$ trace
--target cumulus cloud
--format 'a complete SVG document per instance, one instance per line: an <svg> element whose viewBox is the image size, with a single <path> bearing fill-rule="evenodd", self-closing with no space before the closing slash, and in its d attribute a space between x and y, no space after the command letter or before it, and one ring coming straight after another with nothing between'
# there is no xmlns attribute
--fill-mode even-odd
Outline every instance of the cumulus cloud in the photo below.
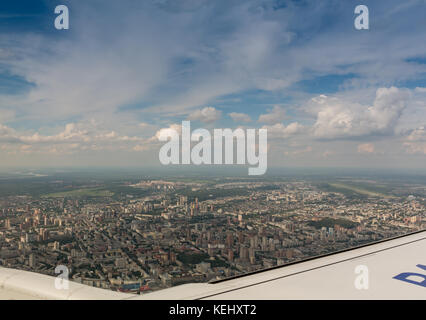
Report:
<svg viewBox="0 0 426 320"><path fill-rule="evenodd" d="M221 117L222 112L213 107L205 107L205 108L197 110L190 114L188 118L190 120L200 121L204 123L211 123L216 121L220 119Z"/></svg>
<svg viewBox="0 0 426 320"><path fill-rule="evenodd" d="M376 92L375 100L371 106L364 105L347 101L343 101L334 97L328 97L323 95L312 100L310 107L317 111L317 118L313 128L313 133L315 137L333 139L338 138L364 137L371 135L389 135L393 134L396 125L404 109L409 98L409 93L405 90L392 87L390 88L379 88Z"/></svg>
<svg viewBox="0 0 426 320"><path fill-rule="evenodd" d="M282 121L286 118L286 114L285 109L277 105L275 105L269 112L265 114L261 114L259 117L258 122L269 124L274 124L278 123Z"/></svg>
<svg viewBox="0 0 426 320"><path fill-rule="evenodd" d="M167 128L162 128L156 132L156 134L150 139L153 141L157 141L161 139L162 140L173 135L176 132L180 135L182 131L182 125L180 124L172 124Z"/></svg>
<svg viewBox="0 0 426 320"><path fill-rule="evenodd" d="M286 126L281 123L278 123L270 126L266 125L261 128L266 129L268 130L268 138L287 138L294 135L304 132L305 128L306 127L302 125L297 122L293 122Z"/></svg>
<svg viewBox="0 0 426 320"><path fill-rule="evenodd" d="M418 153L422 154L426 154L426 128L425 126L421 126L419 127L414 129L406 136L405 141L404 143L403 141L403 148L404 146L406 152L410 154L414 154Z"/></svg>
<svg viewBox="0 0 426 320"><path fill-rule="evenodd" d="M426 128L425 126L421 126L411 131L407 138L408 141L426 141Z"/></svg>
<svg viewBox="0 0 426 320"><path fill-rule="evenodd" d="M30 134L26 132L20 132L16 130L0 124L0 142L3 142L3 148L16 151L28 153L59 153L63 152L68 154L81 151L92 150L134 150L135 144L147 148L148 145L152 144L150 139L136 136L131 136L100 128L94 123L68 123L62 131L56 134L47 135L37 132Z"/></svg>
<svg viewBox="0 0 426 320"><path fill-rule="evenodd" d="M28 83L24 90L10 94L6 85L0 89L0 123L8 126L0 127L0 144L20 146L22 153L49 147L52 152L111 149L142 151L154 142L154 133L164 125L164 114L171 123L187 116L207 123L220 120L220 111L214 108L218 100L235 98L245 102L245 94L256 94L254 102L265 104L285 96L295 101L311 91L293 87L305 80L317 80L323 77L336 75L349 76L338 88L345 88L345 96L395 83L407 84L409 80L423 81L426 65L415 58L425 56L426 46L424 39L422 1L411 1L401 9L396 0L370 4L380 24L374 33L346 32L353 15L351 4L333 1L323 4L313 1L300 6L291 2L277 9L275 1L200 1L190 0L178 1L135 1L131 7L114 1L93 2L83 1L74 3L71 10L80 12L74 18L72 32L64 33L59 37L49 32L23 32L18 35L7 31L0 32L0 61L3 72ZM361 141L372 141L371 135L388 135L389 143L401 144L390 139L397 124L401 132L410 132L408 128L419 128L409 136L404 135L407 150L421 150L420 126L425 114L424 96L419 99L415 111L405 112L404 90L389 88L377 92L376 99L365 102L362 95L351 98L318 97L311 102L314 114L312 131L297 122L284 126L285 110L280 105L273 107L258 118L259 124L269 126L269 137L288 137L300 133L300 140L313 138L302 133L311 133L318 141L303 141L303 146L323 143L322 139L353 139L354 143L346 147L353 151ZM110 124L102 128L94 128L77 123L58 129L57 124L95 118ZM256 119L252 109L247 109L247 115L226 110L237 125ZM426 89L420 87L412 90L413 95L425 95ZM326 28L317 28L326 20L331 20L335 21ZM338 150L333 141L327 148ZM309 121L296 119L307 127ZM147 142L139 136L146 132ZM23 128L22 133L10 128ZM110 159L99 155L98 160Z"/></svg>
<svg viewBox="0 0 426 320"><path fill-rule="evenodd" d="M230 112L229 115L233 120L233 121L238 122L243 122L248 123L246 122L251 122L251 120L250 116L244 113Z"/></svg>
<svg viewBox="0 0 426 320"><path fill-rule="evenodd" d="M87 130L79 129L75 123L66 124L64 131L57 134L48 136L42 135L37 132L32 135L28 136L21 136L20 139L22 142L31 144L32 143L48 143L69 142L82 141L89 142L90 138Z"/></svg>
<svg viewBox="0 0 426 320"><path fill-rule="evenodd" d="M14 129L8 127L4 125L0 124L0 141L3 142L8 142L10 143L19 142L19 139Z"/></svg>

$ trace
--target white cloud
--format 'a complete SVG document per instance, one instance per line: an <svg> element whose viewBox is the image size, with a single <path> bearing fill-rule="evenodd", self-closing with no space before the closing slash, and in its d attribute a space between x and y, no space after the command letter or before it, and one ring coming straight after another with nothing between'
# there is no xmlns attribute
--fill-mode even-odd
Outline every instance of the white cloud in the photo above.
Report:
<svg viewBox="0 0 426 320"><path fill-rule="evenodd" d="M272 110L269 110L269 112L265 114L260 115L258 121L263 123L270 124L274 124L278 123L282 121L286 118L286 114L285 109L277 105L275 105Z"/></svg>
<svg viewBox="0 0 426 320"><path fill-rule="evenodd" d="M246 122L251 122L251 120L250 116L244 113L243 113L231 112L233 113L229 113L229 116L234 120L232 121L239 122L243 122L248 123Z"/></svg>
<svg viewBox="0 0 426 320"><path fill-rule="evenodd" d="M163 139L172 136L174 132L176 132L180 135L182 131L182 125L180 124L173 124L166 128L162 128L156 132L155 136L150 140L158 141L161 139Z"/></svg>
<svg viewBox="0 0 426 320"><path fill-rule="evenodd" d="M417 87L416 86L415 91L421 93L426 93L426 88L422 87Z"/></svg>
<svg viewBox="0 0 426 320"><path fill-rule="evenodd" d="M4 125L0 124L0 141L3 142L14 143L19 142L19 138L18 138L16 133L15 130Z"/></svg>
<svg viewBox="0 0 426 320"><path fill-rule="evenodd" d="M4 125L0 125L0 141L3 143L2 148L13 152L36 153L51 153L58 154L63 153L69 154L89 150L126 150L130 151L137 146L144 146L147 150L149 145L153 145L152 140L136 136L131 136L120 134L115 131L109 131L98 127L93 123L70 123L65 126L64 130L56 134L47 135L36 132L32 134L17 131Z"/></svg>
<svg viewBox="0 0 426 320"><path fill-rule="evenodd" d="M59 133L59 134L47 136L41 135L37 132L30 136L20 136L20 139L22 142L31 144L34 143L51 143L81 141L87 142L90 141L89 132L83 129L79 129L75 123L70 123L65 126L65 130Z"/></svg>
<svg viewBox="0 0 426 320"><path fill-rule="evenodd" d="M261 127L268 130L268 138L287 138L294 135L304 132L305 128L305 127L297 122L293 122L286 126L281 123L279 123L269 126L265 126Z"/></svg>
<svg viewBox="0 0 426 320"><path fill-rule="evenodd" d="M425 126L421 126L411 131L411 133L407 136L407 140L410 141L426 141L426 128Z"/></svg>
<svg viewBox="0 0 426 320"><path fill-rule="evenodd" d="M370 100L356 93L411 80L421 80L426 71L426 64L414 61L412 57L423 57L426 50L420 6L409 7L403 16L399 16L397 0L375 5L375 17L380 23L373 33L346 32L347 19L337 19L325 29L316 28L330 12L328 4L308 3L303 6L290 4L277 10L270 0L261 4L258 0L236 1L137 1L130 8L112 0L99 4L82 1L74 6L79 13L74 19L72 32L53 39L50 34L22 33L18 36L6 32L0 33L0 57L2 68L12 75L33 83L25 91L12 94L0 93L0 123L8 126L0 126L1 147L21 146L20 152L41 151L49 146L52 152L105 149L142 151L154 142L154 133L168 122L176 122L189 115L207 123L220 120L219 110L204 113L202 107L262 90L255 99L267 104L271 96L301 99L307 92L283 90L302 80L331 75L350 75L339 87L346 90L335 95L346 98L317 97L310 106L315 113L314 126L310 132L315 138L354 139L354 143L336 146L334 141L325 147L326 141L308 141L305 118L286 126L281 123L285 118L284 108L276 106L258 118L260 124L270 126L269 136L285 138L301 133L296 140L301 143L300 148L312 144L317 151L320 143L323 149L352 151L370 135L382 135L390 147L396 145L401 149L401 141L394 141L392 135L396 124L404 135L407 150L422 150L421 126L425 117L425 88L417 88L411 91L419 96L414 110L413 101L404 112L404 90L382 89L384 93ZM93 118L108 124L99 129L77 123L59 129L57 124ZM334 6L332 15L339 17L354 9L340 1ZM253 110L246 115L226 110L234 121L248 122ZM95 161L108 161L110 157L98 156ZM9 127L24 128L20 133Z"/></svg>
<svg viewBox="0 0 426 320"><path fill-rule="evenodd" d="M381 88L376 91L376 96L372 106L368 106L341 100L333 97L322 96L312 100L310 107L314 110L317 110L317 118L313 128L313 135L319 138L341 138L360 137L372 135L381 135L385 134L389 135L393 134L396 125L405 107L409 97L409 93L405 90L392 87L390 88Z"/></svg>
<svg viewBox="0 0 426 320"><path fill-rule="evenodd" d="M192 113L188 116L188 119L191 120L200 121L204 123L209 123L214 122L220 119L221 117L222 112L213 107L205 107L205 108L197 110Z"/></svg>
<svg viewBox="0 0 426 320"><path fill-rule="evenodd" d="M414 154L418 153L422 154L426 154L426 128L425 126L421 126L412 130L411 131L408 136L407 135L404 143L403 141L403 148L404 146L406 152L410 154Z"/></svg>

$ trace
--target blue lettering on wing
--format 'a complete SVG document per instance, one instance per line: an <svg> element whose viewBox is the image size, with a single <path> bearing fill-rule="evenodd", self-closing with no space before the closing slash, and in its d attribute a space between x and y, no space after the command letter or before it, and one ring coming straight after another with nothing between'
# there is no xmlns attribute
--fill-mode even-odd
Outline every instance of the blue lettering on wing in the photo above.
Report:
<svg viewBox="0 0 426 320"><path fill-rule="evenodd" d="M420 285L418 286L426 287L426 275L418 273L409 272L405 272L400 274L392 278L399 280L413 284ZM408 278L413 276L423 278L423 280L416 281ZM426 270L426 265L424 265L418 264L417 267L422 269L425 270Z"/></svg>

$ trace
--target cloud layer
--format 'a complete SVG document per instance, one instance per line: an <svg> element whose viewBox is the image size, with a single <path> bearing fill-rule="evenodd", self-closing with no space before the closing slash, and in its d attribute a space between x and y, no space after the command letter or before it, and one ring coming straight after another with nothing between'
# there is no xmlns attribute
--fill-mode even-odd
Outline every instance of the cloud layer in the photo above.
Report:
<svg viewBox="0 0 426 320"><path fill-rule="evenodd" d="M80 156L90 152L96 153L91 161L107 160L104 151L129 152L150 158L158 146L156 139L162 128L176 127L184 119L194 121L196 125L221 128L250 126L268 128L271 158L278 165L290 165L285 155L295 159L293 164L305 163L310 165L327 164L369 165L370 158L383 156L383 160L424 167L426 104L426 51L424 15L424 0L409 1L403 4L396 0L369 2L371 29L367 33L353 29L353 3L345 1L314 1L308 2L267 0L226 1L152 0L146 1L95 1L70 3L71 25L69 32L58 32L52 29L40 30L17 19L16 26L0 33L0 148L5 156L0 161L0 166L14 164L17 157L7 155L23 153L22 163L43 163L42 157L35 160L29 156L36 153L75 154L74 160L83 165L86 158ZM138 164L142 158L127 157L131 163ZM39 17L48 21L53 18L49 15Z"/></svg>

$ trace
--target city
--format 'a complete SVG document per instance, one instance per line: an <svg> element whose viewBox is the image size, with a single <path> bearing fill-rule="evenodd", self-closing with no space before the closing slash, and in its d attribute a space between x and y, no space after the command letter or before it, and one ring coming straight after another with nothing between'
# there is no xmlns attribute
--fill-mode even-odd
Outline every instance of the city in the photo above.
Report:
<svg viewBox="0 0 426 320"><path fill-rule="evenodd" d="M0 266L54 275L56 266L67 266L70 280L101 288L125 292L144 293L186 283L213 281L285 264L425 229L426 225L426 185L416 182L407 183L343 177L326 180L302 177L267 177L260 179L233 177L200 177L196 179L181 177L128 179L103 182L89 177L83 179L48 177L36 174L32 178L20 179L4 178L1 188L12 184L26 184L30 191L23 190L15 194L11 191L0 199Z"/></svg>

